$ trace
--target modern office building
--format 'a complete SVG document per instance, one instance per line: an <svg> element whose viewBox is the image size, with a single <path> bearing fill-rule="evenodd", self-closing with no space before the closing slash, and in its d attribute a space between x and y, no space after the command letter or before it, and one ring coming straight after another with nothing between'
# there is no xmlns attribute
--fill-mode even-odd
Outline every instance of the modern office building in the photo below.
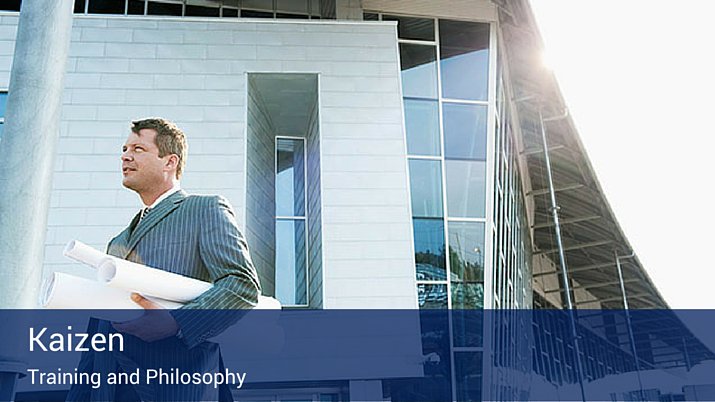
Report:
<svg viewBox="0 0 715 402"><path fill-rule="evenodd" d="M119 156L131 119L159 115L175 121L187 133L190 154L182 186L190 192L224 194L233 204L267 295L277 297L286 308L341 309L566 309L668 308L633 251L608 204L552 73L540 65L541 39L527 0L76 0L46 236L44 273L59 271L82 275L82 271L61 255L65 243L76 238L100 249L131 220L141 204L135 195L121 187ZM454 378L450 391L453 400L524 398L523 390L480 384L508 384L512 372L492 370L488 380L470 362L483 359L483 345L450 336L449 370ZM494 342L526 343L530 347L514 348L501 367L534 369L553 383L576 382L573 352L567 341L550 340L561 349L531 343L523 325L495 329ZM627 337L605 347L594 341L581 377L595 379L632 368L633 357ZM0 17L0 88L9 86L20 0L3 2ZM686 352L666 342L667 357L650 356L654 366L681 361ZM312 398L324 391L317 388L300 391ZM534 322L534 328L563 324ZM700 361L712 355L703 347Z"/></svg>

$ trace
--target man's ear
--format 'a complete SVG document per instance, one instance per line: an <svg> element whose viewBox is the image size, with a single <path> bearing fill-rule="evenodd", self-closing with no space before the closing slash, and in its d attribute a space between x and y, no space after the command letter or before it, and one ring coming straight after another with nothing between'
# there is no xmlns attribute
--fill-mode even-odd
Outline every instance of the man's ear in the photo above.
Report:
<svg viewBox="0 0 715 402"><path fill-rule="evenodd" d="M167 159L165 166L168 170L173 170L174 172L178 169L179 157L175 154L170 154Z"/></svg>

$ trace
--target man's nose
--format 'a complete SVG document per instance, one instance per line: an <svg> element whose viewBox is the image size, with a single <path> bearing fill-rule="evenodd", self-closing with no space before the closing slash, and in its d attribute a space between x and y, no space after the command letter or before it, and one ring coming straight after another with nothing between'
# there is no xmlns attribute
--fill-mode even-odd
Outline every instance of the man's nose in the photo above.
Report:
<svg viewBox="0 0 715 402"><path fill-rule="evenodd" d="M128 150L123 152L122 151L121 157L120 157L122 161L131 161L133 157L132 156Z"/></svg>

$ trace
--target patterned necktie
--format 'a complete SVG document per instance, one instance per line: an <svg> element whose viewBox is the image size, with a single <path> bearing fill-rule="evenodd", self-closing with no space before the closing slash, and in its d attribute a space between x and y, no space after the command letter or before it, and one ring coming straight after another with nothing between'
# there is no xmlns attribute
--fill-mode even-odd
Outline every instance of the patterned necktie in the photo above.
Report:
<svg viewBox="0 0 715 402"><path fill-rule="evenodd" d="M140 217L138 223L140 223L148 214L151 210L151 208L147 207L145 209L144 207L141 211Z"/></svg>
<svg viewBox="0 0 715 402"><path fill-rule="evenodd" d="M130 234L133 233L138 226L141 221L145 218L148 213L150 209L148 207L140 210L139 218L136 222L136 223L131 226L130 227Z"/></svg>

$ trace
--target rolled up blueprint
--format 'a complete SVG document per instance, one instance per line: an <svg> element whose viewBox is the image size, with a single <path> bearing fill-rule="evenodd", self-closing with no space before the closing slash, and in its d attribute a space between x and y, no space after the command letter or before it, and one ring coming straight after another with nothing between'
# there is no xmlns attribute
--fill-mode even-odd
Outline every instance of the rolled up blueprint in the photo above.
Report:
<svg viewBox="0 0 715 402"><path fill-rule="evenodd" d="M257 304L254 308L254 310L281 310L282 306L280 302L276 299L268 296L259 295Z"/></svg>
<svg viewBox="0 0 715 402"><path fill-rule="evenodd" d="M63 255L80 262L96 268L106 259L112 257L89 246L77 240L71 240L66 246L63 252Z"/></svg>
<svg viewBox="0 0 715 402"><path fill-rule="evenodd" d="M212 284L177 274L149 267L122 259L112 258L107 258L99 264L97 273L98 281L116 289L129 290L148 296L184 303L191 301L212 287Z"/></svg>
<svg viewBox="0 0 715 402"><path fill-rule="evenodd" d="M195 279L138 264L103 253L77 240L71 240L65 248L64 255L75 260L96 268L98 282L61 273L55 273L46 281L42 292L40 304L47 308L86 309L90 308L103 309L135 309L140 307L129 299L131 292L139 293L168 309L175 309L194 299L212 287L212 284ZM274 298L259 295L256 310L281 310L281 303Z"/></svg>
<svg viewBox="0 0 715 402"><path fill-rule="evenodd" d="M103 283L55 271L43 284L40 295L40 304L46 309L95 309L99 310L110 309L122 309L129 310L143 308L130 299L131 292L123 289L112 288ZM175 309L181 307L181 303L155 298L149 298L166 309Z"/></svg>

